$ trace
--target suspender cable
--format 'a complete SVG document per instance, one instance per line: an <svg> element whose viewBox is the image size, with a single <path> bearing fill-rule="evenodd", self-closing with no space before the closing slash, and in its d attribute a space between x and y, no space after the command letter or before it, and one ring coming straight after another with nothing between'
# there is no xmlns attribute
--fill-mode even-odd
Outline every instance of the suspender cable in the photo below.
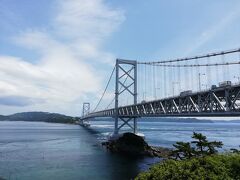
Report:
<svg viewBox="0 0 240 180"><path fill-rule="evenodd" d="M239 63L238 70L239 70L238 77L240 77L240 65ZM238 58L240 62L240 51L238 54L239 57ZM240 83L239 81L238 83Z"/></svg>
<svg viewBox="0 0 240 180"><path fill-rule="evenodd" d="M185 70L185 75L184 73L185 79L185 84L184 82L185 86L184 89L187 90L188 88L188 71L187 67L183 70Z"/></svg>
<svg viewBox="0 0 240 180"><path fill-rule="evenodd" d="M173 71L172 67L169 67L169 72L170 70L169 77L169 88L168 92L172 92L172 88L174 87L172 87L174 83L173 82ZM170 64L171 65L172 65L171 61ZM172 95L173 97L173 92Z"/></svg>
<svg viewBox="0 0 240 180"><path fill-rule="evenodd" d="M227 66L226 69L227 73L226 71L226 77L227 75L226 80L230 80L231 76L230 78L229 66ZM223 54L224 64L225 62L225 56Z"/></svg>
<svg viewBox="0 0 240 180"><path fill-rule="evenodd" d="M161 84L160 85L162 77L161 67L157 67L156 70L157 78L158 76L156 83L156 93L158 100L161 96L161 91L160 93L161 88L160 90Z"/></svg>
<svg viewBox="0 0 240 180"><path fill-rule="evenodd" d="M166 67L164 65L164 97L168 96L167 95L167 90L165 89L167 89L166 76Z"/></svg>
<svg viewBox="0 0 240 180"><path fill-rule="evenodd" d="M177 73L179 86L178 92L179 91L180 93L181 89L181 67L178 67L178 72ZM179 62L177 62L177 65L179 65Z"/></svg>
<svg viewBox="0 0 240 180"><path fill-rule="evenodd" d="M196 74L195 75L197 80L198 78L198 81L199 81L200 72L200 68L198 65L196 68ZM199 85L200 82L199 82L198 82L198 86L195 86L199 88L198 89L200 92L201 86L200 88L201 84ZM196 59L195 62L195 64L199 65L198 64L198 59Z"/></svg>
<svg viewBox="0 0 240 180"><path fill-rule="evenodd" d="M171 82L172 84L171 79L171 68L168 68L168 76L167 74L168 78L167 76L168 81L167 79L168 87L167 92L168 96L170 96L171 88Z"/></svg>
<svg viewBox="0 0 240 180"><path fill-rule="evenodd" d="M153 83L153 87L152 85L153 91L153 99L157 98L155 97L156 95L156 90L155 92L156 87L155 82L156 77L155 76L155 66L152 66L152 75L153 79L152 77Z"/></svg>
<svg viewBox="0 0 240 180"><path fill-rule="evenodd" d="M147 90L149 91L148 100L150 98L151 100L152 92L152 80L151 67L152 69L151 65L148 69L148 71L147 75L149 82L148 80L149 86L148 84L149 89Z"/></svg>
<svg viewBox="0 0 240 180"><path fill-rule="evenodd" d="M210 88L212 84L211 79L211 66L206 66L206 71L207 83ZM207 57L207 64L209 64L210 58L211 57Z"/></svg>
<svg viewBox="0 0 240 180"><path fill-rule="evenodd" d="M139 75L140 67L138 65L137 72L137 78L139 81L140 77L140 73ZM141 86L141 85L137 83L137 92L140 92Z"/></svg>
<svg viewBox="0 0 240 180"><path fill-rule="evenodd" d="M175 74L175 68L172 67L172 71L173 75L172 73L173 77L173 81L175 85L176 84L176 80L175 76L176 72ZM175 87L175 89L176 89L176 88Z"/></svg>
<svg viewBox="0 0 240 180"><path fill-rule="evenodd" d="M115 97L114 97L105 109L105 110L109 109L109 108L113 103L115 99Z"/></svg>
<svg viewBox="0 0 240 180"><path fill-rule="evenodd" d="M164 96L164 68L163 67L159 67L161 72L161 75L159 79L160 85L159 89L160 88L159 90L160 92L160 97L163 98Z"/></svg>
<svg viewBox="0 0 240 180"><path fill-rule="evenodd" d="M146 96L147 90L147 67L145 64L144 68L145 67L144 71L145 69L144 78L145 76L144 84L145 86L144 89L145 87L144 92L144 100L146 100L147 96L146 98L147 94Z"/></svg>
<svg viewBox="0 0 240 180"><path fill-rule="evenodd" d="M222 81L224 81L225 80L227 75L226 72L225 68L226 67L222 66L221 70L222 68ZM221 57L221 61L223 65L225 63L225 58L223 54Z"/></svg>
<svg viewBox="0 0 240 180"><path fill-rule="evenodd" d="M144 99L144 80L145 82L144 77L144 66L140 66L143 67L141 69L143 70L139 73L141 73L141 78L142 76L141 83L142 81L141 85L142 83L142 89L141 93L142 97L142 102ZM138 82L138 84L139 84L139 83ZM139 95L140 95L140 94L139 93Z"/></svg>
<svg viewBox="0 0 240 180"><path fill-rule="evenodd" d="M160 67L161 71L161 76L160 81L161 87L158 88L161 88L160 91L161 92L160 95L161 98L164 97L164 68L162 67Z"/></svg>
<svg viewBox="0 0 240 180"><path fill-rule="evenodd" d="M154 84L154 80L152 79L154 79L153 74L153 66L151 66L149 75L150 79L150 83L151 87L150 85L151 89L150 88L151 95L151 99L153 99L154 95L154 87L153 89Z"/></svg>
<svg viewBox="0 0 240 180"><path fill-rule="evenodd" d="M219 82L219 71L218 66L214 66L216 67L216 79L218 85Z"/></svg>
<svg viewBox="0 0 240 180"><path fill-rule="evenodd" d="M191 77L191 88L189 89L193 90L194 84L193 70L194 67L190 67Z"/></svg>
<svg viewBox="0 0 240 180"><path fill-rule="evenodd" d="M153 78L154 82L154 99L157 99L156 88L156 70L154 65L153 67L153 76L154 80Z"/></svg>

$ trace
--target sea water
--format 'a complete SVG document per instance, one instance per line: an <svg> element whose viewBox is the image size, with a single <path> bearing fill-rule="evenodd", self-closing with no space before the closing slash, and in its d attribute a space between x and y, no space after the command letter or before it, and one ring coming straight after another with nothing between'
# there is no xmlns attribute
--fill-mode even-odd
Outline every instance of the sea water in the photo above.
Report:
<svg viewBox="0 0 240 180"><path fill-rule="evenodd" d="M113 132L113 121L101 119L103 120L91 121L91 126L86 128L76 125L59 124L39 122L16 122L4 121L0 122L0 177L5 179L32 180L54 179L58 180L93 179L121 179L121 180L134 178L139 172L148 168L150 164L160 160L156 158L154 159L149 158L137 159L114 154L107 151L102 147L100 142L105 140L108 135ZM224 145L224 149L237 148L240 144L240 123L221 123L223 122L207 123L159 122L158 120L153 121L142 120L138 124L139 130L145 137L149 144L157 146L171 147L177 141L191 141L192 131L201 132L207 136L211 140L216 140L223 141Z"/></svg>

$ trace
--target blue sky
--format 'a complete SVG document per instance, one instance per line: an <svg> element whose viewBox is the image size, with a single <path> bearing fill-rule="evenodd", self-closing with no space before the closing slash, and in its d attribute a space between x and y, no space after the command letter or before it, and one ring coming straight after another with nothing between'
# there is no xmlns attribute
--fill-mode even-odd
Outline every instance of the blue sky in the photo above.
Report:
<svg viewBox="0 0 240 180"><path fill-rule="evenodd" d="M0 0L0 114L8 114L25 111L44 111L57 112L72 115L80 115L83 100L95 103L99 97L115 61L116 57L141 60L164 59L187 56L240 47L240 2L236 0L213 0L209 1L197 0L168 0L151 0L147 1L141 0L123 1L111 0L30 0Z"/></svg>

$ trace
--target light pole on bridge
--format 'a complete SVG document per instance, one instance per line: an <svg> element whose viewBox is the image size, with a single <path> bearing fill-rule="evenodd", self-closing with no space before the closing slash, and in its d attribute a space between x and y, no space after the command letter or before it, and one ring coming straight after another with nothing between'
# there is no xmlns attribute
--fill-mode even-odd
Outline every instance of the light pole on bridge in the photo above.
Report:
<svg viewBox="0 0 240 180"><path fill-rule="evenodd" d="M208 85L206 84L202 84L203 88L204 86L207 91L207 89Z"/></svg>
<svg viewBox="0 0 240 180"><path fill-rule="evenodd" d="M198 77L199 85L199 91L201 91L201 74L203 76L207 74L204 73L198 73Z"/></svg>
<svg viewBox="0 0 240 180"><path fill-rule="evenodd" d="M174 95L174 91L175 93L174 89L175 90L174 86L175 88L175 85L179 84L179 82L172 82L173 92L173 97Z"/></svg>
<svg viewBox="0 0 240 180"><path fill-rule="evenodd" d="M238 76L234 76L234 78L238 79L238 83L240 84L240 77Z"/></svg>
<svg viewBox="0 0 240 180"><path fill-rule="evenodd" d="M156 95L155 99L157 99L157 97L158 93L157 92L162 89L158 87L156 89L155 87ZM160 94L160 99L161 97L161 92Z"/></svg>

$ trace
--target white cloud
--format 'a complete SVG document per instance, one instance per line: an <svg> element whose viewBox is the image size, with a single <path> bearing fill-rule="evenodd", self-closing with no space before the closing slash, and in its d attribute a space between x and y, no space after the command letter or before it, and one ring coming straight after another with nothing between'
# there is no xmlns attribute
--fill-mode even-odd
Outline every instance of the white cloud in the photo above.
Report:
<svg viewBox="0 0 240 180"><path fill-rule="evenodd" d="M124 19L123 11L119 10L111 9L110 7L106 6L103 0L77 0L65 1L61 0L58 6L59 13L57 15L54 19L54 23L57 31L67 37L72 38L77 38L94 44L102 42L105 37L109 36L118 26Z"/></svg>
<svg viewBox="0 0 240 180"><path fill-rule="evenodd" d="M123 11L112 9L102 0L73 0L69 1L59 0L57 3L56 13L52 21L52 29L47 30L35 29L28 29L12 38L14 42L24 48L40 53L40 58L35 65L19 57L3 56L0 55L0 94L7 96L18 96L32 98L42 99L39 103L33 106L29 106L27 110L35 110L52 111L70 114L80 114L80 100L83 100L87 94L93 94L101 89L101 75L106 75L92 66L93 62L96 64L106 63L110 62L110 58L115 56L102 50L103 43L118 27L124 19ZM4 110L13 111L4 106Z"/></svg>
<svg viewBox="0 0 240 180"><path fill-rule="evenodd" d="M213 39L219 34L223 35L224 34L223 31L235 21L240 17L240 12L238 7L236 10L230 12L226 15L218 22L217 22L210 27L209 27L205 30L192 42L191 46L187 49L186 54L186 55L190 54L199 49Z"/></svg>

